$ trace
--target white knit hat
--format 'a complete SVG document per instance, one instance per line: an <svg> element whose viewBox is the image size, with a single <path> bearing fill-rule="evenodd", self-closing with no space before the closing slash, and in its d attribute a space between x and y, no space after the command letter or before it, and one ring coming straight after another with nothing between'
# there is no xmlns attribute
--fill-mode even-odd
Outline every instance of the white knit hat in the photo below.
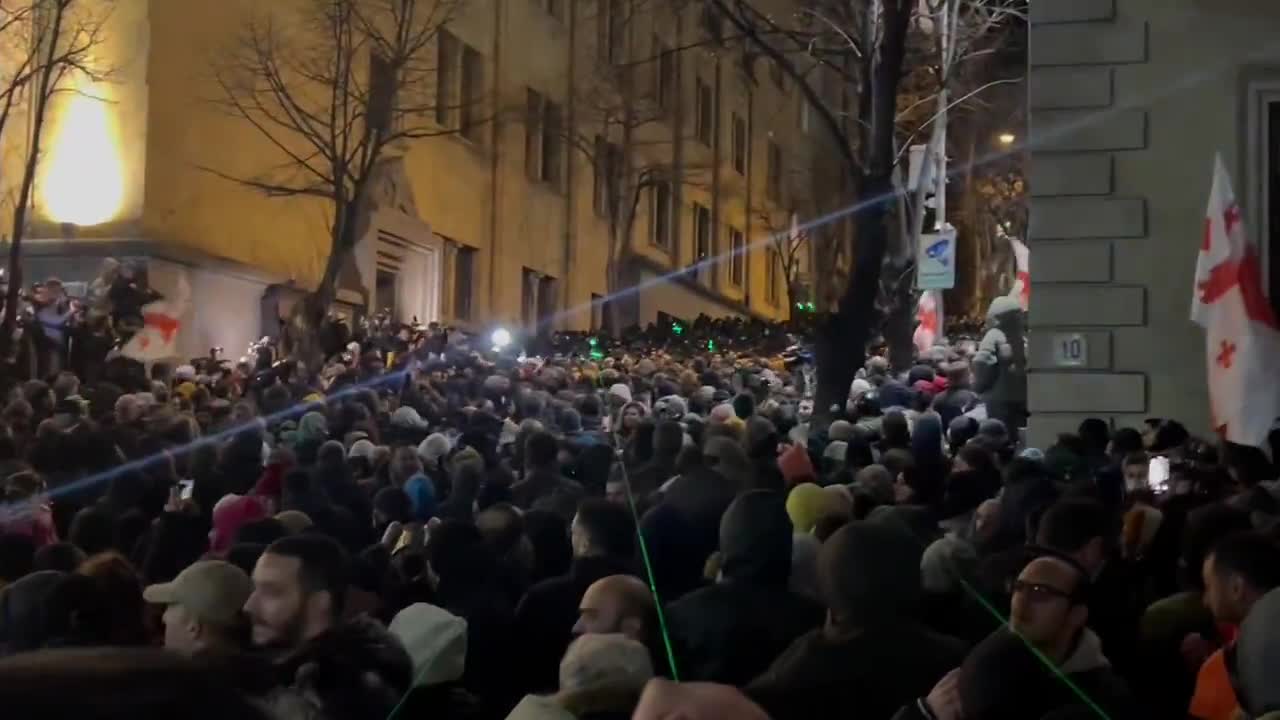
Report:
<svg viewBox="0 0 1280 720"><path fill-rule="evenodd" d="M626 402L632 402L632 394L630 389L626 384L619 383L612 386L609 390L609 395L616 397Z"/></svg>

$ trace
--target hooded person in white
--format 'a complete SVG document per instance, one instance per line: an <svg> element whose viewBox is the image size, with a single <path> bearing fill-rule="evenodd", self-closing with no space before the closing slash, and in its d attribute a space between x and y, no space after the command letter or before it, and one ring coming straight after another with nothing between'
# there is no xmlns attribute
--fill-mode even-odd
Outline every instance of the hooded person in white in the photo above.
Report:
<svg viewBox="0 0 1280 720"><path fill-rule="evenodd" d="M436 606L425 603L415 603L401 610L393 619L388 627L389 632L401 642L413 662L413 682L400 714L406 717L440 716L447 717L459 716L452 711L474 710L479 707L479 701L462 688L468 647L466 620Z"/></svg>

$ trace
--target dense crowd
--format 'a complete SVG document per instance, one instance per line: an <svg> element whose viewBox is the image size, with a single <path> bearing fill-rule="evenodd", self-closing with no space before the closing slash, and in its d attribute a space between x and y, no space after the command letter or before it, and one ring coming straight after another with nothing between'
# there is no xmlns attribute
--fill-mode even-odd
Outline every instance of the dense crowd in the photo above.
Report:
<svg viewBox="0 0 1280 720"><path fill-rule="evenodd" d="M1276 471L1259 449L1205 445L1172 420L1118 429L1093 419L1041 451L1020 440L1021 400L1000 384L1019 373L1021 340L1008 327L980 342L935 347L901 374L879 355L869 358L842 407L812 408L810 367L782 336L742 353L742 343L671 342L671 333L607 347L584 337L536 356L408 347L409 333L390 343L354 340L314 375L298 364L141 366L112 362L91 382L65 371L13 386L0 419L0 707L13 717L77 718L196 717L292 718L731 719L1010 720L1088 718L1262 718L1279 709L1280 609Z"/></svg>

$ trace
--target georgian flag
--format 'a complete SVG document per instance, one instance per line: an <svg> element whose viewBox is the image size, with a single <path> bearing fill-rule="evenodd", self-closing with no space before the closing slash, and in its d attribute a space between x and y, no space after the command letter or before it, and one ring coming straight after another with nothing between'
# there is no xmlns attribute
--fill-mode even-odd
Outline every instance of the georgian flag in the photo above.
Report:
<svg viewBox="0 0 1280 720"><path fill-rule="evenodd" d="M1024 312L1029 311L1030 289L1031 279L1030 275L1029 248L1026 244L1015 238L1009 238L1015 257L1016 270L1015 283L1010 295L1017 298Z"/></svg>
<svg viewBox="0 0 1280 720"><path fill-rule="evenodd" d="M188 309L191 292L185 275L179 275L177 289L171 298L164 298L143 306L142 311L144 325L121 350L122 354L140 362L152 362L177 357L177 336L181 326L181 319Z"/></svg>
<svg viewBox="0 0 1280 720"><path fill-rule="evenodd" d="M1190 319L1206 330L1206 361L1211 415L1214 429L1229 442L1263 448L1268 434L1280 412L1280 385L1274 381L1274 364L1280 356L1280 327L1263 289L1260 259L1256 246L1249 240L1221 155L1215 157L1215 168L1196 271Z"/></svg>
<svg viewBox="0 0 1280 720"><path fill-rule="evenodd" d="M918 301L916 317L918 324L913 336L913 341L919 353L923 354L933 347L942 336L943 328L943 312L941 291L923 291Z"/></svg>

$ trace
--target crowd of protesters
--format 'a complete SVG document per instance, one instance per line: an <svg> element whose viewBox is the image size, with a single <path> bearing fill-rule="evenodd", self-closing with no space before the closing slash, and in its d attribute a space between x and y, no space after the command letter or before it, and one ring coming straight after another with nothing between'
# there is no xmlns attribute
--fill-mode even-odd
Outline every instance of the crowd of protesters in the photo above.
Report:
<svg viewBox="0 0 1280 720"><path fill-rule="evenodd" d="M534 357L441 351L419 363L403 337L342 347L317 374L297 365L142 367L117 358L91 383L65 371L13 386L0 419L0 706L13 717L77 718L194 717L294 718L669 719L1066 720L1072 718L1264 718L1280 709L1280 606L1276 471L1259 449L1207 446L1171 420L1118 429L1092 419L1044 450L1028 447L970 385L983 348L958 343L934 348L900 374L880 355L869 358L843 406L813 412L808 367L784 334L715 340L721 325L705 340L602 346L582 336Z"/></svg>

